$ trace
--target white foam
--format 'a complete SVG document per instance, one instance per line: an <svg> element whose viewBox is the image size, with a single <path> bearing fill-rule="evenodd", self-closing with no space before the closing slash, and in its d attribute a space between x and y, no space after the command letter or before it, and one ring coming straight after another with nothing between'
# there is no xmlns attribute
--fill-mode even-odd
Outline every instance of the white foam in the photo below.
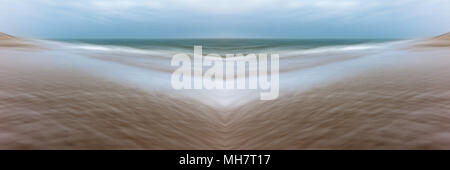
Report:
<svg viewBox="0 0 450 170"><path fill-rule="evenodd" d="M350 53L362 51L363 52L373 51L385 49L390 48L392 48L399 45L408 44L409 40L398 40L400 41L395 41L376 43L369 43L352 45L340 46L333 46L321 47L309 49L304 49L280 51L280 57L287 57L299 55L312 55L319 54L344 53L348 52Z"/></svg>
<svg viewBox="0 0 450 170"><path fill-rule="evenodd" d="M98 74L104 77L144 89L154 90L155 89L167 90L174 93L188 96L199 101L203 101L204 103L223 107L227 107L245 104L245 103L258 97L256 92L251 90L189 90L177 91L171 88L170 82L171 74L159 72L154 70L143 69L115 62L108 62L77 55L69 56L66 61L72 65L76 65L93 74ZM379 54L369 55L355 59L347 60L339 62L335 62L306 69L294 70L280 75L280 92L293 88L300 92L321 85L325 85L348 76L360 73L370 68L377 67L376 63L387 62L386 58ZM304 54L311 54L329 52L343 51L348 52L363 51L382 48L384 45L371 45L366 44L362 45L331 47L319 48L315 49L300 51ZM89 51L124 52L136 52L140 54L148 54L146 50L137 50L124 47L106 46L79 44L70 44L69 48ZM280 60L280 65L285 64L289 65L296 64L296 62ZM293 59L299 61L304 61L304 58L299 57ZM167 61L167 67L171 67L169 59ZM164 67L164 63L161 62L160 65ZM153 59L150 54L149 59Z"/></svg>
<svg viewBox="0 0 450 170"><path fill-rule="evenodd" d="M71 50L91 51L95 52L116 53L136 54L141 55L148 55L165 57L169 56L168 52L153 50L149 50L136 48L120 46L108 45L99 45L83 43L68 43L64 42L48 41L42 41L44 42L51 45L51 47L58 47Z"/></svg>

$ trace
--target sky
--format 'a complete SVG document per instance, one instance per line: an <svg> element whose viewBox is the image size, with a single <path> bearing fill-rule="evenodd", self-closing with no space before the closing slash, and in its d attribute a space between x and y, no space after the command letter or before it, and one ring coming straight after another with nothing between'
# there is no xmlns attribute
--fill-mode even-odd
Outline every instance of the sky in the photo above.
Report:
<svg viewBox="0 0 450 170"><path fill-rule="evenodd" d="M410 38L431 36L450 32L450 0L63 0L0 0L0 32L22 37L43 38L187 38Z"/></svg>

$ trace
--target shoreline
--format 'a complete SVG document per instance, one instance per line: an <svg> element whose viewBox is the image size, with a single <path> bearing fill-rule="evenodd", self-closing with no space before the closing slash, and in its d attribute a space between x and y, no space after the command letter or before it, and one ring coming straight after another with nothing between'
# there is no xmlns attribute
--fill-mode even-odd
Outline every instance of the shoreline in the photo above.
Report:
<svg viewBox="0 0 450 170"><path fill-rule="evenodd" d="M102 60L79 54L64 55L66 51L58 51L37 45L29 46L19 44L30 44L25 40L0 40L0 130L0 148L5 149L388 149L450 149L450 93L450 77L450 47L445 36L437 39L418 40L412 44L384 51L378 51L362 57L357 55L348 59L330 58L330 62L319 61L311 67L293 67L284 71L280 78L280 98L275 101L259 101L254 92L181 92L170 89L170 85L163 81L170 72L128 66L120 62ZM290 62L292 58L281 59L279 64ZM162 59L150 64L167 61ZM356 71L349 71L352 66Z"/></svg>

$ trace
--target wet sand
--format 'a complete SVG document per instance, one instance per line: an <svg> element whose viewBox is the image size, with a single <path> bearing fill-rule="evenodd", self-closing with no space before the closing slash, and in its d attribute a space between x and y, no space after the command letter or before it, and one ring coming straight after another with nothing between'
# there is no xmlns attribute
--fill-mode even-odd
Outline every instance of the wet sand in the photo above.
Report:
<svg viewBox="0 0 450 170"><path fill-rule="evenodd" d="M126 87L79 70L71 70L66 67L50 63L51 59L40 55L39 61L31 59L33 52L27 52L23 55L1 56L0 103L0 148L5 149L135 149L139 148L154 149L217 148L219 134L214 131L221 125L214 122L214 118L209 117L208 113L215 112L210 107L174 96L167 95L163 92L156 92L150 93Z"/></svg>
<svg viewBox="0 0 450 170"><path fill-rule="evenodd" d="M292 67L285 70L280 80L282 84L280 97L276 101L242 100L237 96L239 104L217 105L205 102L196 95L190 96L168 88L155 87L156 82L152 83L146 89L140 86L126 85L134 82L122 83L110 78L92 72L89 66L81 66L68 61L60 62L62 55L48 48L27 40L6 38L0 41L0 149L7 149L450 149L450 66L450 49L448 37L417 40L388 53L380 51L370 55L374 58L383 56L382 62L378 62L371 67L328 82L301 89L302 81L284 82L283 77L296 78L303 70L314 66ZM359 57L345 56L345 59L332 59L339 62L353 60ZM315 64L314 68L325 63ZM24 46L14 44L29 44ZM107 67L101 69L108 71Z"/></svg>
<svg viewBox="0 0 450 170"><path fill-rule="evenodd" d="M230 146L234 149L450 149L450 70L448 66L450 62L450 53L445 54L433 53L433 48L422 51L415 51L405 56L403 62L394 63L389 67L385 67L338 81L330 85L314 88L305 92L297 93L293 89L290 94L282 96L275 102L265 102L257 101L232 111L237 115L229 127L234 139Z"/></svg>

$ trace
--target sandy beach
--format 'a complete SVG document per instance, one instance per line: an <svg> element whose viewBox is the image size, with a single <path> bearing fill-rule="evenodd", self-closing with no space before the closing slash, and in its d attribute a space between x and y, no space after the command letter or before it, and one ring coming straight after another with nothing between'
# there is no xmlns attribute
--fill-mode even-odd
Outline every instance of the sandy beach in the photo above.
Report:
<svg viewBox="0 0 450 170"><path fill-rule="evenodd" d="M317 54L291 55L280 60L281 71L280 80L281 86L279 99L272 101L260 101L253 93L202 91L187 92L170 89L170 58L158 57L148 63L127 63L111 55L91 54L78 50L62 49L48 41L17 38L0 33L0 149L450 149L450 34L429 38L403 41L386 49L373 50L364 55L331 52L326 59L301 65L296 57L309 57Z"/></svg>

